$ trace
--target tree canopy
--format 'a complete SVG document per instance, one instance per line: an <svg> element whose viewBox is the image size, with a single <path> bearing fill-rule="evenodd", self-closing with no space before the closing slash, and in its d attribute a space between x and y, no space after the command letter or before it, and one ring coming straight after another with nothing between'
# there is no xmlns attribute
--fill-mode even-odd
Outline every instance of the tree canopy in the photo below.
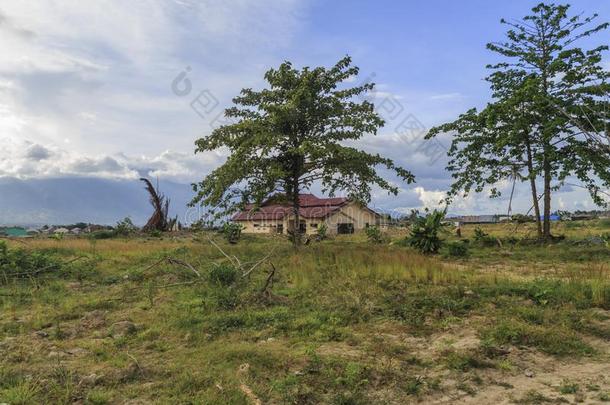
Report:
<svg viewBox="0 0 610 405"><path fill-rule="evenodd" d="M350 198L363 202L370 201L372 188L376 186L396 195L399 187L384 179L378 172L378 167L384 167L408 183L415 181L412 174L389 159L378 154L372 154L346 145L346 141L358 140L366 134L375 134L385 124L373 106L364 96L375 87L370 83L348 87L347 80L357 76L359 69L351 64L351 57L346 57L330 68L321 67L296 69L289 61L281 64L278 69L270 69L264 76L269 88L258 91L247 88L232 100L235 105L225 110L225 116L235 122L215 129L210 135L196 141L196 153L224 148L230 153L225 163L213 171L193 188L198 193L192 202L217 207L216 214L224 215L251 203L257 206L272 196L282 195L292 206L296 222L299 217L299 192L309 189L316 181L321 185L322 191L332 196L339 192L347 194Z"/></svg>
<svg viewBox="0 0 610 405"><path fill-rule="evenodd" d="M501 194L494 188L498 182L510 178L529 180L532 191L532 201L538 220L540 237L550 238L551 193L571 177L577 177L589 191L595 202L601 205L606 204L600 193L602 187L610 187L610 154L603 144L590 139L605 140L608 120L609 73L601 64L603 52L608 50L608 45L602 45L586 51L574 45L576 41L607 29L608 23L593 24L597 17L568 16L569 6L540 3L532 9L531 14L516 22L502 21L508 28L505 41L487 44L488 49L501 56L504 60L488 67L492 72L488 78L492 92L492 101L482 110L471 109L455 121L432 129L427 137L432 137L445 132L456 133L449 151L451 159L447 167L455 180L449 198L461 192L481 191L487 186L492 187L492 197ZM542 196L544 207L544 222L540 224L540 210L538 202ZM538 196L537 179L543 180L542 194Z"/></svg>

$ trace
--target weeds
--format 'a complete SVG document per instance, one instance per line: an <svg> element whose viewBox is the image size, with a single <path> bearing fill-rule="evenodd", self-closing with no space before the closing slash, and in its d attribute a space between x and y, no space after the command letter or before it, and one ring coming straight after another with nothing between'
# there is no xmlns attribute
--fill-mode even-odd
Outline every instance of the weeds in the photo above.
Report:
<svg viewBox="0 0 610 405"><path fill-rule="evenodd" d="M354 235L304 247L296 254L288 243L246 235L242 244L218 243L224 253L202 241L157 239L97 240L94 258L67 265L66 260L92 250L88 240L68 239L61 241L37 240L17 254L28 258L11 261L25 263L38 255L62 266L60 271L46 272L36 279L22 278L0 285L0 307L6 316L0 318L0 402L17 403L58 402L79 399L89 403L112 403L128 397L154 402L245 403L236 372L244 362L252 366L245 382L264 403L404 403L429 400L426 396L438 390L450 396L458 389L476 397L487 387L486 373L503 373L509 376L521 370L521 363L512 356L514 352L538 350L563 360L599 354L588 344L590 336L608 337L603 308L610 309L610 277L606 264L588 262L587 272L578 266L579 255L562 265L561 271L515 275L512 268L488 269L486 260L498 260L498 250L469 243L470 260L461 263L421 254L397 245L364 243L365 237ZM555 257L572 253L602 257L605 246L574 247L567 243L543 247L520 243L511 246L512 256L503 259L506 266L539 257L557 264ZM440 355L432 350L434 338L468 327L482 340L479 348L448 348ZM279 271L273 275L272 295L262 300L260 291L269 277L267 264L246 276L233 261L236 256L245 267L277 248L273 261ZM44 341L64 350L81 346L87 351L62 366L49 363ZM108 339L113 323L127 319L137 320L138 329L129 337ZM466 377L455 386L429 373L435 366ZM201 275L166 260L151 268L150 263L172 256L192 265ZM103 370L104 378L89 387L79 382L92 371ZM545 396L517 396L522 403L543 403ZM132 366L126 352L137 358L144 374ZM6 246L3 257L13 257L19 249ZM609 389L600 383L599 398ZM103 314L94 327L89 321ZM495 230L504 243L508 237Z"/></svg>

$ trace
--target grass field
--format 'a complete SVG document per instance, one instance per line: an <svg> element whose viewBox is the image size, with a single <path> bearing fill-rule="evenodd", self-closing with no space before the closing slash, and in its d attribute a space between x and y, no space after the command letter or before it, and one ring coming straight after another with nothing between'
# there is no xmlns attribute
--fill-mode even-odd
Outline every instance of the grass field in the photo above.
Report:
<svg viewBox="0 0 610 405"><path fill-rule="evenodd" d="M232 404L281 403L295 404L436 403L545 403L610 401L610 248L591 239L610 230L608 221L557 224L554 233L566 235L565 240L545 246L531 242L532 225L493 225L481 227L491 237L475 242L473 225L463 230L470 242L469 257L453 258L445 252L429 258L397 243L403 235L398 230L387 236L393 242L373 245L362 234L310 244L296 253L284 239L244 236L238 245L228 245L217 235L211 235L221 248L213 247L206 235L176 237L93 240L83 239L8 241L9 251L24 250L19 255L35 254L61 264L59 269L23 275L0 274L0 402L15 404L43 403L130 404L163 403ZM271 253L247 278L236 272L223 252L234 262L236 256L246 270Z"/></svg>

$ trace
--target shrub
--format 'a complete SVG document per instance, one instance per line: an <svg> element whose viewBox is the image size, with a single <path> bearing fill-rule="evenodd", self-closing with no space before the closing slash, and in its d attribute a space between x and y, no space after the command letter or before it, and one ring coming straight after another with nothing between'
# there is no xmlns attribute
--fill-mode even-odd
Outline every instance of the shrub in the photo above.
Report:
<svg viewBox="0 0 610 405"><path fill-rule="evenodd" d="M229 243L234 244L238 242L241 237L242 226L240 224L228 222L223 225L222 229L222 233L225 238Z"/></svg>
<svg viewBox="0 0 610 405"><path fill-rule="evenodd" d="M162 233L161 231L157 229L154 229L149 232L149 236L157 238L161 238L162 237Z"/></svg>
<svg viewBox="0 0 610 405"><path fill-rule="evenodd" d="M91 238L96 239L110 239L115 237L116 235L115 231L109 230L101 230L95 232L91 234Z"/></svg>
<svg viewBox="0 0 610 405"><path fill-rule="evenodd" d="M233 266L225 264L220 264L213 267L209 274L210 281L216 284L224 286L229 286L233 284L237 281L238 275L237 269Z"/></svg>
<svg viewBox="0 0 610 405"><path fill-rule="evenodd" d="M375 226L370 226L365 229L365 230L367 238L369 242L378 244L383 242L383 236L381 231L379 227Z"/></svg>
<svg viewBox="0 0 610 405"><path fill-rule="evenodd" d="M474 231L474 240L478 242L479 241L483 240L484 238L488 236L488 234L483 231L480 227L476 227Z"/></svg>
<svg viewBox="0 0 610 405"><path fill-rule="evenodd" d="M524 223L535 222L535 219L531 216L520 214L514 214L513 216L512 214L511 220L514 222L520 223Z"/></svg>
<svg viewBox="0 0 610 405"><path fill-rule="evenodd" d="M34 272L40 273L45 272L50 272L59 270L61 266L60 262L46 253L38 252L31 252L21 249L9 249L5 241L0 241L0 274L6 276L25 277Z"/></svg>
<svg viewBox="0 0 610 405"><path fill-rule="evenodd" d="M327 239L328 235L328 227L324 222L317 227L316 235L318 240L323 240Z"/></svg>
<svg viewBox="0 0 610 405"><path fill-rule="evenodd" d="M445 211L434 210L425 217L419 217L415 219L411 229L411 233L409 239L409 245L417 249L424 254L434 254L438 252L442 245L442 241L438 235L442 229L444 220L446 213Z"/></svg>
<svg viewBox="0 0 610 405"><path fill-rule="evenodd" d="M122 220L117 222L116 226L115 227L115 231L116 235L121 236L128 236L136 232L137 228L133 223L130 217L127 217Z"/></svg>
<svg viewBox="0 0 610 405"><path fill-rule="evenodd" d="M606 232L608 233L601 234L600 237L605 243L607 247L610 247L610 232Z"/></svg>
<svg viewBox="0 0 610 405"><path fill-rule="evenodd" d="M469 248L468 244L464 241L455 241L447 244L447 253L446 251L447 256L452 257L461 258L469 256Z"/></svg>
<svg viewBox="0 0 610 405"><path fill-rule="evenodd" d="M489 235L485 235L482 239L478 241L479 244L486 247L493 247L498 245L498 240L496 237Z"/></svg>

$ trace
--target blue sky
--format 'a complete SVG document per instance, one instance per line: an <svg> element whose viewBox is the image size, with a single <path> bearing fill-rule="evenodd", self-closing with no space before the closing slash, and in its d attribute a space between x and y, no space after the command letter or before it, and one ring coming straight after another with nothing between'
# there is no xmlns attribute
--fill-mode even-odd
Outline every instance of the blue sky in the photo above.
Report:
<svg viewBox="0 0 610 405"><path fill-rule="evenodd" d="M470 107L481 106L489 99L485 65L495 59L485 48L486 42L503 39L504 28L499 22L500 18L515 19L526 15L535 1L352 1L292 0L278 1L145 0L129 2L110 0L87 2L73 0L20 2L0 0L0 167L0 176L25 178L92 177L132 180L142 174L187 184L202 177L225 158L223 151L193 156L193 140L210 132L215 118L242 87L264 87L263 72L287 59L299 66L331 65L349 53L365 78L373 75L378 86L375 101L390 100L393 116L378 137L365 139L357 145L392 157L417 175L417 185L403 187L398 198L377 193L372 204L378 208L407 210L435 204L450 184L449 174L443 171L444 159L433 160L419 149L419 142L407 142L395 133L404 117L413 117L425 128L450 120ZM507 200L490 201L485 195L474 196L451 207L456 212L505 212ZM582 190L565 188L557 195L555 209L595 208ZM573 12L600 13L600 20L610 21L610 3L587 0L571 1ZM180 97L172 92L172 80L187 68L192 92ZM198 115L189 104L202 92L211 110ZM518 187L516 209L526 211L530 205L526 187ZM609 41L607 32L580 44L587 47Z"/></svg>

